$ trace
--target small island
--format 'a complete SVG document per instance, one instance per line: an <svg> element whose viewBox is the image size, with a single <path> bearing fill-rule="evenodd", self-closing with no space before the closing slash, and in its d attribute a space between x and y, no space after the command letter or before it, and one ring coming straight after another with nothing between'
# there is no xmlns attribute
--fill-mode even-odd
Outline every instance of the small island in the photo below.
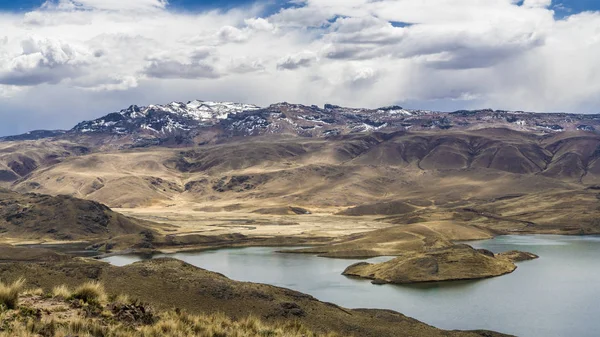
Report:
<svg viewBox="0 0 600 337"><path fill-rule="evenodd" d="M496 254L486 250L477 250L465 244L459 244L446 248L434 249L422 252L411 252L403 254L398 257L386 262L375 264L362 262L349 266L342 275L359 277L373 280L373 284L405 284L427 282L482 279L504 275L513 272L517 267L514 262L536 259L537 255L530 253L514 251Z"/></svg>

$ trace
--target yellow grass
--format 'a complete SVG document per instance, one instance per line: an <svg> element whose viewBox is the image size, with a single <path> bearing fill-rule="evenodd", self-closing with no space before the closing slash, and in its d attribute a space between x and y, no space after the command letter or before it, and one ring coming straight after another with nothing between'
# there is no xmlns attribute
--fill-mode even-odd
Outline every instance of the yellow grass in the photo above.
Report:
<svg viewBox="0 0 600 337"><path fill-rule="evenodd" d="M59 285L61 286L54 287L52 291L52 296L64 299L68 299L69 298L72 296L72 292L71 291L68 287L64 285Z"/></svg>
<svg viewBox="0 0 600 337"><path fill-rule="evenodd" d="M72 298L81 300L86 303L101 303L107 301L107 295L103 285L97 282L86 282L74 290L71 296Z"/></svg>
<svg viewBox="0 0 600 337"><path fill-rule="evenodd" d="M10 284L6 284L0 281L0 307L4 307L8 309L13 309L17 308L19 295L23 288L25 281L26 280L20 279Z"/></svg>
<svg viewBox="0 0 600 337"><path fill-rule="evenodd" d="M50 335L56 337L78 336L83 337L109 336L116 337L177 337L186 336L209 337L337 337L333 333L324 334L315 333L298 321L284 321L273 323L262 322L258 317L250 317L237 321L231 319L221 313L209 315L193 315L179 311L170 311L156 314L145 326L143 322L120 322L117 315L113 316L111 308L131 304L126 296L118 296L112 304L100 304L99 299L105 296L103 287L98 283L85 283L76 289L72 294L66 286L56 287L52 293L55 298L48 298L41 296L35 298L34 305L45 306L47 314L41 318L37 318L27 315L23 309L15 305L11 309L0 312L0 319L2 326L0 337L36 337ZM72 306L68 309L61 309L59 316L48 311L48 307L57 313L56 299L68 300L68 293L73 298L86 299L99 305L102 314L98 316L89 316L83 311ZM23 285L23 281L19 281L9 286L2 284L3 289L8 289L18 298L18 292ZM152 312L152 308L145 308L146 312ZM35 310L35 306L27 309ZM52 302L54 306L48 306Z"/></svg>
<svg viewBox="0 0 600 337"><path fill-rule="evenodd" d="M27 289L22 292L22 295L37 296L41 296L44 294L44 290L41 288L35 288L33 289Z"/></svg>

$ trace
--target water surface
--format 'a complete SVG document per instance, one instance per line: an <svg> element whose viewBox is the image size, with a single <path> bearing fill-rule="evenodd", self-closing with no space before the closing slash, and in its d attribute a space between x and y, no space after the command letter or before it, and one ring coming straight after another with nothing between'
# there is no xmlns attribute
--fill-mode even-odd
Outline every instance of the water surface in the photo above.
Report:
<svg viewBox="0 0 600 337"><path fill-rule="evenodd" d="M376 286L367 281L343 276L342 271L357 260L328 259L309 255L283 254L274 252L283 248L254 248L232 249L167 255L200 267L221 273L235 280L265 283L288 288L310 294L323 301L327 301L349 308L369 308L392 309L442 329L488 329L525 337L559 337L568 336L597 337L600 332L600 237L542 236L529 236L507 236L485 241L469 242L475 247L500 252L514 249L532 252L541 256L538 260L523 262L515 272L501 277L477 281L466 281L404 286L390 285ZM136 256L115 256L106 260L117 265L124 265L143 259ZM368 262L384 261L389 258L376 258Z"/></svg>

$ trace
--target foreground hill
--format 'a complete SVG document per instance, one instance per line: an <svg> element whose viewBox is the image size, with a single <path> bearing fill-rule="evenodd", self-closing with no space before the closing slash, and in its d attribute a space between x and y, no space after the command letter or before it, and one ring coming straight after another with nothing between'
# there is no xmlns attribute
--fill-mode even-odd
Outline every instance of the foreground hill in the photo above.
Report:
<svg viewBox="0 0 600 337"><path fill-rule="evenodd" d="M0 274L7 283L24 276L33 286L43 288L46 293L59 285L67 285L72 289L89 280L97 280L103 284L110 295L126 294L133 299L137 299L150 304L159 310L171 310L176 307L192 314L207 314L224 313L229 319L238 320L253 316L262 320L267 324L284 326L293 320L318 334L334 332L342 336L382 337L387 336L426 336L430 337L441 336L451 337L504 336L493 332L465 332L440 330L392 311L359 309L352 310L321 302L310 296L286 289L265 285L232 281L221 275L200 269L176 260L168 259L160 259L137 263L124 267L115 267L101 262L74 260L57 263L0 264Z"/></svg>

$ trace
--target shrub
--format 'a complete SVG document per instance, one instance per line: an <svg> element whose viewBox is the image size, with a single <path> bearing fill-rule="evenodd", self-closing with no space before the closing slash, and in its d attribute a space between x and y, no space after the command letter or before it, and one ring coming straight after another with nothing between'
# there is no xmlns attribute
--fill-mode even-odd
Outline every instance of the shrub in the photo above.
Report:
<svg viewBox="0 0 600 337"><path fill-rule="evenodd" d="M72 298L81 300L85 303L91 304L98 303L106 301L107 297L106 292L102 284L95 282L86 282L80 286L75 289L71 296Z"/></svg>
<svg viewBox="0 0 600 337"><path fill-rule="evenodd" d="M18 300L19 294L22 290L25 282L23 279L19 279L11 284L10 285L0 282L0 306L3 306L8 309L16 309L18 305Z"/></svg>

